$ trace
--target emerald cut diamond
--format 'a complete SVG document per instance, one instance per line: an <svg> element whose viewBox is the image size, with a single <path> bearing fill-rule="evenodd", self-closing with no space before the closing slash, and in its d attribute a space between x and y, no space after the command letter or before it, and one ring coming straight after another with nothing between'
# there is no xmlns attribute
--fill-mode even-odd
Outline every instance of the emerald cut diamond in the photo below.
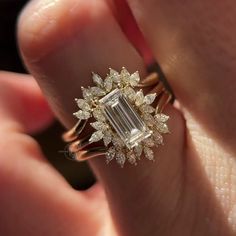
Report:
<svg viewBox="0 0 236 236"><path fill-rule="evenodd" d="M102 106L101 107L105 116L109 122L112 127L116 132L127 147L127 148L131 149L136 146L142 141L151 135L152 131L149 129L140 116L137 112L132 106L129 101L119 88L117 88L109 93L101 99L99 101Z"/></svg>

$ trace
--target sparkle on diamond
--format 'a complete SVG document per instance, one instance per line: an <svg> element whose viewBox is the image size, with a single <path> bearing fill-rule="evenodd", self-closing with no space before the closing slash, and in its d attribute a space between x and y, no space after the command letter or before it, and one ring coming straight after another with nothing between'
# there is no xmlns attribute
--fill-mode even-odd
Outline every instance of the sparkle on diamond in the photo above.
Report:
<svg viewBox="0 0 236 236"><path fill-rule="evenodd" d="M150 136L151 132L141 118L125 97L123 93L119 89L115 89L100 100L100 102L103 106L103 111L106 118L128 148L130 149L139 144L143 140Z"/></svg>

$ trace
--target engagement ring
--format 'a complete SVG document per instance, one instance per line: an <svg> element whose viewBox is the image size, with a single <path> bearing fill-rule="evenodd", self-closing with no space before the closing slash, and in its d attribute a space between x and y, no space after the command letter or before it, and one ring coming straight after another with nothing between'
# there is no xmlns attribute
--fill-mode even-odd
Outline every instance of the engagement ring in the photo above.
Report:
<svg viewBox="0 0 236 236"><path fill-rule="evenodd" d="M75 98L79 110L74 113L78 120L77 124L63 135L63 139L67 142L72 159L79 161L83 161L98 156L105 156L107 164L114 159L122 168L126 162L136 165L138 160L143 156L152 161L154 160L154 153L153 148L163 144L163 134L170 133L166 123L170 117L161 112L173 96L164 86L160 80L157 73L153 73L149 75L143 80L141 80L138 72L131 74L123 67L120 73L110 68L109 73L104 80L97 74L93 73L92 78L94 85L86 88L82 87L83 98Z"/></svg>

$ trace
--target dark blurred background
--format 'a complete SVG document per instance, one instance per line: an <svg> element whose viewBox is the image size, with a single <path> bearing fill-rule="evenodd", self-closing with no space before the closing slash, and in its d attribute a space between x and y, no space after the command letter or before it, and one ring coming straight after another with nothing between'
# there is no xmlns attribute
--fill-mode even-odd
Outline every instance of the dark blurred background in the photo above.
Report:
<svg viewBox="0 0 236 236"><path fill-rule="evenodd" d="M86 163L77 163L69 160L65 158L65 153L62 152L65 150L65 144L61 140L61 135L64 130L61 125L57 121L46 130L35 136L44 151L45 155L58 171L62 173L67 180L74 188L79 189L85 189L92 185L95 181L93 176L89 168ZM16 38L16 24L17 18L19 13L23 7L27 2L27 0L0 0L0 70L4 70L22 73L27 73L24 67L21 62L17 47Z"/></svg>

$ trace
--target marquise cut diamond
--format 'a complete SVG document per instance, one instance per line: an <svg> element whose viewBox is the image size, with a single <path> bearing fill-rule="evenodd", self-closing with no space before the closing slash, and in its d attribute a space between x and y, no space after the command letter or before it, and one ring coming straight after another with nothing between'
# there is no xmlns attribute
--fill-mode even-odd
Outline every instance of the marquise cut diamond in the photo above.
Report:
<svg viewBox="0 0 236 236"><path fill-rule="evenodd" d="M99 100L104 114L107 119L112 127L116 132L124 143L130 149L137 145L152 134L152 132L147 126L137 112L132 106L126 97L121 90L117 88Z"/></svg>
<svg viewBox="0 0 236 236"><path fill-rule="evenodd" d="M104 79L100 75L93 73L92 78L95 85L85 88L81 86L83 98L75 100L79 109L74 114L79 120L75 127L73 128L73 132L78 132L80 134L88 120L93 130L90 135L84 139L83 153L86 153L87 160L87 149L91 143L96 153L91 153L91 157L98 155L103 155L105 151L107 164L114 159L122 168L126 162L135 165L143 156L150 160L154 161L154 153L153 148L163 144L163 134L170 133L167 124L169 116L159 112L163 107L162 102L160 101L167 91L163 88L162 93L151 93L145 94L142 88L146 86L150 86L159 85L158 76L156 73L140 83L140 77L138 72L130 73L123 67L120 73L112 68ZM79 136L72 142L77 142L80 137ZM169 99L170 94L168 94L168 98L163 99ZM81 130L79 126L83 126Z"/></svg>

